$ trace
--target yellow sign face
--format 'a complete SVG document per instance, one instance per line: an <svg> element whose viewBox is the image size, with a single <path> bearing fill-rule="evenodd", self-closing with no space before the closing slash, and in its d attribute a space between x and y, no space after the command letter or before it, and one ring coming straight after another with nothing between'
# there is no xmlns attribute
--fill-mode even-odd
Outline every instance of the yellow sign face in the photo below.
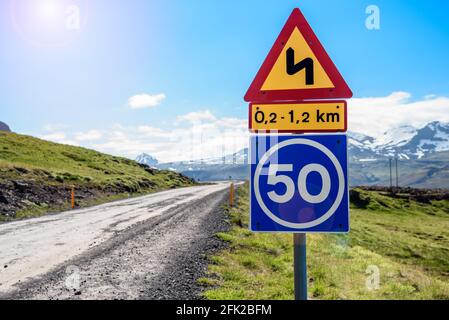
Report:
<svg viewBox="0 0 449 320"><path fill-rule="evenodd" d="M336 88L332 82L300 31L295 27L282 51L263 84L261 90L290 90Z"/></svg>
<svg viewBox="0 0 449 320"><path fill-rule="evenodd" d="M330 101L328 102L280 103L276 104L259 104L255 103L250 105L250 130L257 131L300 132L333 132L338 131L343 132L347 130L347 124L346 101Z"/></svg>

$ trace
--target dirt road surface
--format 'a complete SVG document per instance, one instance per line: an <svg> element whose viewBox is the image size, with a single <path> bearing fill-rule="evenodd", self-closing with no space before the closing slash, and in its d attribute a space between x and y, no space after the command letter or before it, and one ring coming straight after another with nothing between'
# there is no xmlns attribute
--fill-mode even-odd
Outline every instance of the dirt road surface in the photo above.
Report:
<svg viewBox="0 0 449 320"><path fill-rule="evenodd" d="M0 224L0 298L7 299L193 299L200 297L201 288L196 279L204 274L207 263L207 255L219 249L224 244L214 235L227 228L221 207L228 195L229 183L221 183L211 185L190 187L161 192L150 195L33 219Z"/></svg>

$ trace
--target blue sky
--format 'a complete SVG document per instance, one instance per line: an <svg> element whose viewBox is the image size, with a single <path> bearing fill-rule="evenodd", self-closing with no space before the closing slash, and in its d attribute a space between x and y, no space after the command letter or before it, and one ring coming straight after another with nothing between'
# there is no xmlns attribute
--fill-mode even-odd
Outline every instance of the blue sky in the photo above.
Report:
<svg viewBox="0 0 449 320"><path fill-rule="evenodd" d="M362 1L358 0L296 1L236 1L192 0L188 1L108 0L55 0L68 5L77 3L82 21L79 29L60 33L50 28L41 30L45 17L38 21L25 22L26 13L37 18L29 4L30 0L6 0L0 2L0 120L7 122L16 131L92 147L104 151L131 157L146 149L168 159L170 153L161 153L157 144L164 133L173 133L173 128L184 128L191 137L195 121L219 123L230 130L235 122L242 127L235 134L242 134L248 106L243 100L244 94L292 9L299 7L352 89L357 102L364 105L379 101L389 106L422 104L436 99L442 113L449 113L446 99L449 95L449 18L449 2L444 0ZM128 98L139 94L164 95L154 107L134 109L128 105ZM381 30L368 30L365 26L365 8L372 3L380 8ZM146 142L128 151L113 145L133 141L138 127L144 127L151 131ZM93 139L74 139L85 133L94 131ZM199 119L186 118L187 113L199 113ZM45 5L54 0L32 0ZM112 130L118 134L113 138L105 135ZM220 142L218 138L213 149L218 151ZM419 125L420 121L410 119L413 124ZM391 94L402 91L403 96ZM120 142L120 134L126 137Z"/></svg>

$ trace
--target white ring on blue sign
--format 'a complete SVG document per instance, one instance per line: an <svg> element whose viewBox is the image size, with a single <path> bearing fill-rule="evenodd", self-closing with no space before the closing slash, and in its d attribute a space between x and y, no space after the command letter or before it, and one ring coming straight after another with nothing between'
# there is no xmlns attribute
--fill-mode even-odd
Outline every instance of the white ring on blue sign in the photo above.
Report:
<svg viewBox="0 0 449 320"><path fill-rule="evenodd" d="M259 205L265 214L277 223L283 226L294 229L302 229L311 228L321 224L330 218L338 208L344 196L345 184L345 177L340 163L333 153L325 146L315 141L302 138L296 138L283 141L270 148L261 158L256 168L254 176L254 187L255 195ZM260 194L259 185L259 179L264 165L271 156L280 149L293 144L307 145L316 148L326 155L331 161L335 167L338 178L338 190L336 198L333 204L326 213L317 219L303 223L295 223L283 220L271 212L266 206Z"/></svg>

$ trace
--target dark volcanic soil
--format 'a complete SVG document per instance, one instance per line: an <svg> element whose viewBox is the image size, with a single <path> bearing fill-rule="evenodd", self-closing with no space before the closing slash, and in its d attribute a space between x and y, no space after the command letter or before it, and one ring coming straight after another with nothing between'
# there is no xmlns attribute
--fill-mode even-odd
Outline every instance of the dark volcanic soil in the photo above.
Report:
<svg viewBox="0 0 449 320"><path fill-rule="evenodd" d="M43 209L56 206L60 207L69 205L71 200L71 186L67 184L55 185L45 185L32 180L11 180L13 181L0 182L0 215L7 217L15 217L16 213L20 210L36 206ZM83 200L96 199L100 196L105 196L115 194L112 192L105 192L94 187L80 186L76 186L76 206L80 205Z"/></svg>
<svg viewBox="0 0 449 320"><path fill-rule="evenodd" d="M400 188L392 187L394 188L375 186L362 186L357 188L369 191L373 191L380 192L386 195L396 198L408 199L424 203L429 203L433 200L449 200L449 189L421 189L406 187L398 187Z"/></svg>

